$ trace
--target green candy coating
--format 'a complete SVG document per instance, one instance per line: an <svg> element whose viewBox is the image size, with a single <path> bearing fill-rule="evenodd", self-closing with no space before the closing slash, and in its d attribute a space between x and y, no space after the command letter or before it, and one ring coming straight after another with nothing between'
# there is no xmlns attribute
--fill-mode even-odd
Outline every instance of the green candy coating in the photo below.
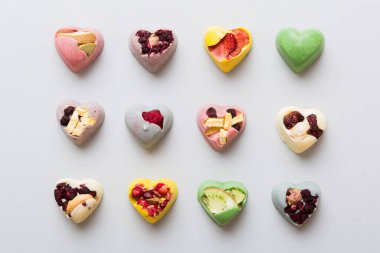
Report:
<svg viewBox="0 0 380 253"><path fill-rule="evenodd" d="M291 28L287 28L282 30L277 34L276 41L276 45L279 52L282 57L287 64L294 72L298 74L303 72L315 62L321 54L323 50L324 46L324 38L322 33L318 31L313 29L309 29L301 32L295 29Z"/></svg>
<svg viewBox="0 0 380 253"><path fill-rule="evenodd" d="M242 183L234 181L221 182L212 180L208 180L201 184L198 190L198 199L202 207L206 212L213 220L213 221L219 225L225 225L231 221L244 207L247 201L248 195L248 191ZM209 188L218 188L225 191L230 191L234 189L239 191L245 195L245 197L242 201L238 200L240 203L233 207L216 214L212 213L202 199L205 197L205 191Z"/></svg>

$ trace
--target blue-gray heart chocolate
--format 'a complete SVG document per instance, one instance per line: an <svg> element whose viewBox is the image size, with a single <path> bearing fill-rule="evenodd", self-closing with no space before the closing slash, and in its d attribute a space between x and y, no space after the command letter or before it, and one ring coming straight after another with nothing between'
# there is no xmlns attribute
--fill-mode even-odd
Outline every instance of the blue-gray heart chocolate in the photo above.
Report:
<svg viewBox="0 0 380 253"><path fill-rule="evenodd" d="M298 226L305 224L312 216L315 212L318 207L320 200L321 196L321 192L319 187L315 183L311 182L302 182L298 184L288 183L282 183L275 186L272 192L272 201L274 205L281 215L293 225Z"/></svg>

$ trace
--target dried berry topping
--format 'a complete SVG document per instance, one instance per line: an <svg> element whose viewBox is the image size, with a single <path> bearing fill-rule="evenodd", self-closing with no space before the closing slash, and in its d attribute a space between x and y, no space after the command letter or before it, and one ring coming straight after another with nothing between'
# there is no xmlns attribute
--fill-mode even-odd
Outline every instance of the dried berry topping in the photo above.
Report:
<svg viewBox="0 0 380 253"><path fill-rule="evenodd" d="M163 183L159 183L151 189L147 189L144 185L140 184L137 185L133 188L131 193L133 197L138 205L142 206L143 209L147 211L149 216L153 217L159 215L160 211L161 213L167 205L171 198L170 189Z"/></svg>
<svg viewBox="0 0 380 253"><path fill-rule="evenodd" d="M310 190L306 189L301 190L297 189L288 189L287 193L286 194L286 199L287 205L284 209L284 212L287 213L292 221L300 225L304 223L310 216L315 210L318 207L316 206L318 199L318 195L314 196L311 194ZM298 203L291 203L287 201L291 199L289 198L295 194L293 193L297 193L297 197L301 196L302 197L297 199Z"/></svg>
<svg viewBox="0 0 380 253"><path fill-rule="evenodd" d="M298 123L304 121L304 117L301 113L297 111L294 111L290 113L283 118L283 123L287 129L291 129L292 128Z"/></svg>
<svg viewBox="0 0 380 253"><path fill-rule="evenodd" d="M151 36L153 34L147 31L143 30L138 31L135 35L139 37L138 42L140 43L141 47L141 53L144 55L148 54L148 56L152 53L156 54L161 53L168 48L173 41L174 41L174 37L172 32L173 31L160 29L156 31L153 35L153 37L155 36L159 40L153 45L150 44L149 39Z"/></svg>
<svg viewBox="0 0 380 253"><path fill-rule="evenodd" d="M307 119L310 126L310 128L307 132L307 134L311 135L318 139L323 133L323 129L322 131L318 126L317 122L317 118L315 114L310 114L312 115L307 116Z"/></svg>
<svg viewBox="0 0 380 253"><path fill-rule="evenodd" d="M71 116L75 110L75 107L71 106L68 106L68 107L64 109L64 115Z"/></svg>
<svg viewBox="0 0 380 253"><path fill-rule="evenodd" d="M207 109L206 113L209 118L217 118L217 113L215 109L216 108L211 107Z"/></svg>
<svg viewBox="0 0 380 253"><path fill-rule="evenodd" d="M237 116L236 110L231 108L226 110L228 111L226 112L230 113L233 118Z"/></svg>
<svg viewBox="0 0 380 253"><path fill-rule="evenodd" d="M61 118L60 123L62 126L67 126L68 125L70 121L70 117L67 115L65 115Z"/></svg>
<svg viewBox="0 0 380 253"><path fill-rule="evenodd" d="M56 189L54 191L54 197L59 207L60 205L65 212L69 201L74 199L78 194L89 194L93 196L94 197L96 197L96 191L90 191L86 186L82 184L79 188L75 187L75 188L71 187L69 184L65 183L60 183L56 185Z"/></svg>
<svg viewBox="0 0 380 253"><path fill-rule="evenodd" d="M242 123L238 123L231 126L234 128L238 131L240 131L242 126Z"/></svg>
<svg viewBox="0 0 380 253"><path fill-rule="evenodd" d="M143 119L148 122L154 124L158 125L162 130L163 128L164 117L159 110L153 110L148 112L143 112L142 115Z"/></svg>

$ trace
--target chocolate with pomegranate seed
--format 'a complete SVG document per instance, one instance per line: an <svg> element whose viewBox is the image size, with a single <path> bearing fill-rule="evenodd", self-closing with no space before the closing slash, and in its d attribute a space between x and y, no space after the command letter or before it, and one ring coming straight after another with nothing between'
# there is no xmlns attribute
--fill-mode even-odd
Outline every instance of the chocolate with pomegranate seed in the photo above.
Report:
<svg viewBox="0 0 380 253"><path fill-rule="evenodd" d="M304 182L299 184L283 183L278 185L273 189L272 194L272 199L273 203L278 211L292 224L298 226L302 225L313 215L317 208L319 204L319 200L321 195L320 190L318 186L311 182Z"/></svg>
<svg viewBox="0 0 380 253"><path fill-rule="evenodd" d="M175 52L177 41L172 31L167 29L160 29L154 32L150 32L145 30L139 30L131 36L130 48L132 52L136 58L145 68L151 72L156 72L160 70Z"/></svg>
<svg viewBox="0 0 380 253"><path fill-rule="evenodd" d="M316 143L323 133L326 128L326 121L323 113L315 109L303 109L291 106L283 108L278 112L276 122L276 127L283 142L295 153L302 153Z"/></svg>
<svg viewBox="0 0 380 253"><path fill-rule="evenodd" d="M72 179L63 179L58 182L54 191L54 196L56 201L58 205L66 215L68 217L76 223L80 223L84 221L95 210L99 204L102 198L103 193L103 189L101 185L96 181L92 179L86 179L81 181L77 181Z"/></svg>
<svg viewBox="0 0 380 253"><path fill-rule="evenodd" d="M144 145L147 148L153 147L170 129L173 121L172 113L171 113L170 109L165 106L156 106L151 109L146 107L142 105L135 105L128 110L125 115L125 120L128 128Z"/></svg>

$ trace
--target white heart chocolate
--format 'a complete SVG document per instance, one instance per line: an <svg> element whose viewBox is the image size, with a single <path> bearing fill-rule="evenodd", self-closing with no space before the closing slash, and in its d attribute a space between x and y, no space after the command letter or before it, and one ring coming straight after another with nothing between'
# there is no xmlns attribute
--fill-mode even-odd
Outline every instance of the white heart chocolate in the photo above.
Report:
<svg viewBox="0 0 380 253"><path fill-rule="evenodd" d="M272 201L275 207L283 217L293 225L300 226L306 223L312 216L318 208L321 196L321 190L315 183L311 182L303 182L298 184L288 183L281 183L275 186L272 192Z"/></svg>
<svg viewBox="0 0 380 253"><path fill-rule="evenodd" d="M105 116L104 110L102 106L94 102L90 102L83 104L79 104L78 102L70 100L62 103L57 109L57 118L62 128L65 133L75 144L80 145L84 143L100 128L103 123Z"/></svg>
<svg viewBox="0 0 380 253"><path fill-rule="evenodd" d="M143 105L135 105L130 107L125 114L125 121L128 128L136 137L147 148L153 147L170 129L173 123L173 119L172 112L166 106L160 105L149 108Z"/></svg>
<svg viewBox="0 0 380 253"><path fill-rule="evenodd" d="M95 211L102 199L103 193L103 189L102 185L93 179L86 179L78 181L73 179L62 179L57 182L56 187L54 191L54 196L57 203L66 216L76 223L80 223L87 219L91 214Z"/></svg>
<svg viewBox="0 0 380 253"><path fill-rule="evenodd" d="M281 109L278 113L276 119L276 127L279 134L284 143L295 153L302 153L316 143L321 136L324 132L326 128L326 122L325 117L323 113L316 109L303 109L296 107L292 106L288 106Z"/></svg>
<svg viewBox="0 0 380 253"><path fill-rule="evenodd" d="M130 44L130 49L135 57L140 63L144 67L149 71L153 73L158 72L168 61L174 53L176 49L177 43L177 38L171 30L164 29L160 29L154 32L150 32L145 30L139 30L131 35Z"/></svg>

